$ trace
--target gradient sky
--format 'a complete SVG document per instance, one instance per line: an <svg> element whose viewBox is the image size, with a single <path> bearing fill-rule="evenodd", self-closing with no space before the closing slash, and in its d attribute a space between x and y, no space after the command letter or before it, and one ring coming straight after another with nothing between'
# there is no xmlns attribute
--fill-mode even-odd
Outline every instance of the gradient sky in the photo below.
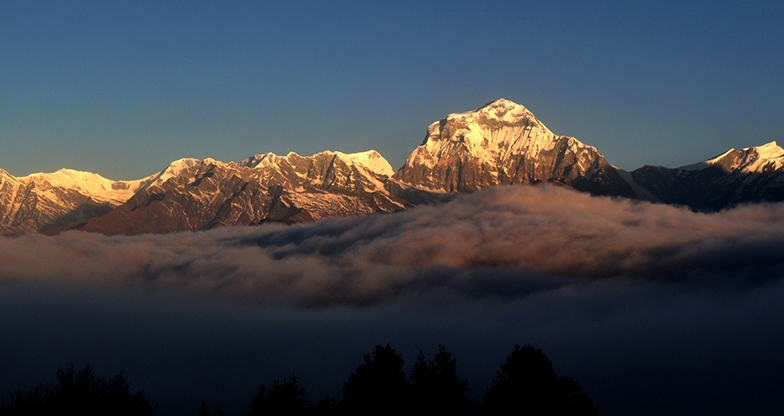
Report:
<svg viewBox="0 0 784 416"><path fill-rule="evenodd" d="M784 2L706 1L678 2L574 2L549 0L538 2L299 2L0 2L0 167L17 176L64 167L95 172L112 179L137 179L161 170L172 160L189 157L236 161L263 152L312 154L325 150L352 152L376 149L397 169L423 138L428 125L450 113L469 111L502 96L526 106L556 134L569 135L598 148L613 165L632 170L646 163L674 167L710 158L732 147L741 148L784 139Z"/></svg>

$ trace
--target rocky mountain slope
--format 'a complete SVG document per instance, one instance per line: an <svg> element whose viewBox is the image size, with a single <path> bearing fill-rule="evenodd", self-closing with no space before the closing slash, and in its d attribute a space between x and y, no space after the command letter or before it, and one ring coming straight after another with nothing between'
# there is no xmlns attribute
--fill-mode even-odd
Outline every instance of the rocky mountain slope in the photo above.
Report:
<svg viewBox="0 0 784 416"><path fill-rule="evenodd" d="M629 173L611 166L597 149L570 137L555 135L525 107L501 98L474 111L450 115L430 125L422 145L416 148L397 174L380 154L374 151L351 154L329 151L306 157L291 153L283 157L271 153L256 155L238 163L225 163L210 159L180 159L160 172L137 181L113 181L95 174L64 169L56 172L17 178L0 169L0 235L15 235L32 232L56 233L73 229L113 234L157 233L207 229L227 225L251 225L271 221L289 222L310 221L328 217L398 211L414 205L449 200L453 195L499 185L552 183L595 194L633 198L688 206L695 210L712 211L747 202L784 201L784 150L773 142L763 146L731 151L704 162L675 169L645 166Z"/></svg>
<svg viewBox="0 0 784 416"><path fill-rule="evenodd" d="M354 154L345 154L338 152L323 152L307 158L293 153L283 156L278 156L270 153L251 157L240 163L224 163L210 159L202 161L187 159L176 161L160 175L162 182L156 182L138 192L126 202L105 215L51 230L52 233L73 229L112 234L156 233L206 229L227 225L253 225L268 221L298 222L315 220L327 217L397 211L411 205L404 200L394 197L385 188L385 182L393 172L391 166L375 151Z"/></svg>
<svg viewBox="0 0 784 416"><path fill-rule="evenodd" d="M451 115L430 125L423 143L410 156L394 178L415 187L444 192L466 192L498 185L516 184L555 183L596 194L634 197L634 193L630 186L594 147L588 146L571 137L555 135L525 107L504 99L499 99L475 111Z"/></svg>
<svg viewBox="0 0 784 416"><path fill-rule="evenodd" d="M92 173L63 169L53 173L38 173L24 177L16 178L0 168L0 232L4 235L13 235L32 232L41 232L70 222L107 214L115 207L125 202L139 190L152 182L154 178L150 177L134 181L113 181Z"/></svg>
<svg viewBox="0 0 784 416"><path fill-rule="evenodd" d="M644 189L651 196L641 198L667 203L687 206L700 211L715 211L742 203L771 202L784 201L784 151L775 141L758 147L752 147L741 150L731 149L723 154L703 162L673 169L653 166L644 166L630 173L632 181Z"/></svg>

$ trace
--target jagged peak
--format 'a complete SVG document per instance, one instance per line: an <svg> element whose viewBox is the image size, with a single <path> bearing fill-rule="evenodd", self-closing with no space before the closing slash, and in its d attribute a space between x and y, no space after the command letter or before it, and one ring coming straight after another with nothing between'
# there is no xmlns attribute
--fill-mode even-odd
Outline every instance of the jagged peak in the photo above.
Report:
<svg viewBox="0 0 784 416"><path fill-rule="evenodd" d="M349 165L359 165L372 172L383 175L392 176L394 171L389 163L379 152L372 150L355 153L345 153L337 151L326 150L307 157L301 156L294 152L290 152L285 156L279 156L273 153L260 154L250 157L238 165L253 168L260 168L265 167L279 163L281 159L300 158L312 159L323 156L337 157L345 163Z"/></svg>
<svg viewBox="0 0 784 416"><path fill-rule="evenodd" d="M489 161L507 158L512 154L526 154L531 157L554 147L556 142L565 137L554 134L525 107L507 99L500 98L475 110L463 113L454 113L430 125L421 146L407 159L406 164L423 164L432 167L436 161L444 155L452 155L458 152L466 152L473 157ZM579 148L590 148L574 138L569 138L569 146Z"/></svg>
<svg viewBox="0 0 784 416"><path fill-rule="evenodd" d="M488 110L497 109L522 109L528 111L525 107L517 103L507 99L503 98L499 98L484 105L474 111Z"/></svg>
<svg viewBox="0 0 784 416"><path fill-rule="evenodd" d="M467 119L464 121L495 122L502 122L512 124L523 124L536 123L544 127L526 107L509 100L503 98L499 98L478 108L479 109L461 113L451 113L443 119L447 121L455 119ZM440 124L442 122L435 122L434 125Z"/></svg>
<svg viewBox="0 0 784 416"><path fill-rule="evenodd" d="M154 184L159 185L165 182L171 178L177 176L182 172L195 166L197 166L203 163L203 161L195 158L183 158L171 162L168 166L151 180L147 186L153 185Z"/></svg>
<svg viewBox="0 0 784 416"><path fill-rule="evenodd" d="M269 153L259 154L249 157L238 164L240 166L251 168L256 168L264 166L281 157L271 152L267 152Z"/></svg>

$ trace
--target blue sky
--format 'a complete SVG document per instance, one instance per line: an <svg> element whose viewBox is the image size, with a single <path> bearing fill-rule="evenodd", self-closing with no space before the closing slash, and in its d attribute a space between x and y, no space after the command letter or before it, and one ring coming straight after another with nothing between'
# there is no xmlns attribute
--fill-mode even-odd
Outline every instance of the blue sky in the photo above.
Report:
<svg viewBox="0 0 784 416"><path fill-rule="evenodd" d="M377 149L397 169L423 138L427 125L450 113L468 111L502 96L526 106L556 134L569 135L598 148L613 165L632 170L646 163L674 167L705 159L728 150L784 140L784 2L563 2L307 2L296 3L236 2L2 2L0 10L0 167L17 176L64 167L95 172L112 179L137 179L162 169L172 160L189 157L236 161L261 152L312 154L323 150L358 151Z"/></svg>

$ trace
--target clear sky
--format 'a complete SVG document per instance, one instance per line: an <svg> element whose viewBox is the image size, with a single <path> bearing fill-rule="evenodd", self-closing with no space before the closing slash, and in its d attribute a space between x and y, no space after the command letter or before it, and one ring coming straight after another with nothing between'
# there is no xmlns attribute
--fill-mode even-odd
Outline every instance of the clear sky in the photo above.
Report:
<svg viewBox="0 0 784 416"><path fill-rule="evenodd" d="M172 160L189 157L236 161L263 152L312 154L326 149L352 152L376 149L397 169L424 137L426 126L450 113L468 111L502 96L526 106L556 134L569 135L596 147L615 165L630 170L647 163L675 167L706 159L733 147L742 148L784 138L784 2L676 1L615 1L578 2L549 0L538 2L420 2L140 2L1 2L0 11L0 167L17 176L64 167L95 172L112 179L136 179L161 170Z"/></svg>

